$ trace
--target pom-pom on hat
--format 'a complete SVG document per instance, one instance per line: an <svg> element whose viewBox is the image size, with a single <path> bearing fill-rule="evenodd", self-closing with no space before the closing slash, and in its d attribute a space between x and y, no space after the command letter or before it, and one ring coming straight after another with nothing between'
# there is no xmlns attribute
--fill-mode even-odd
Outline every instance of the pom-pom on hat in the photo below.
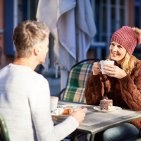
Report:
<svg viewBox="0 0 141 141"><path fill-rule="evenodd" d="M136 46L140 44L141 43L139 35L130 27L128 26L123 26L123 27L119 29L115 32L113 34L111 40L111 42L116 42L126 49L129 54L131 55L133 52Z"/></svg>

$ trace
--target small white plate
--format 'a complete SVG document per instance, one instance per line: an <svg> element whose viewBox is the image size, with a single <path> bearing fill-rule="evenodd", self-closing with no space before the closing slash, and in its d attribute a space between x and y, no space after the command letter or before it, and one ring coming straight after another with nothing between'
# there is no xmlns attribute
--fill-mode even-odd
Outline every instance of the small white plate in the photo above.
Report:
<svg viewBox="0 0 141 141"><path fill-rule="evenodd" d="M100 112L111 112L119 110L122 110L122 108L117 106L112 106L112 109L108 110L102 110L101 111L100 106L94 106L93 109Z"/></svg>
<svg viewBox="0 0 141 141"><path fill-rule="evenodd" d="M60 119L64 119L68 117L70 115L67 115L63 114L63 113L65 109L64 107L60 107L58 108L52 112L51 113L52 117L55 117Z"/></svg>
<svg viewBox="0 0 141 141"><path fill-rule="evenodd" d="M75 104L67 104L65 105L58 105L58 108L61 108L65 109L69 108L70 109L74 109L82 107L83 106L79 104L75 105L77 104L73 105Z"/></svg>

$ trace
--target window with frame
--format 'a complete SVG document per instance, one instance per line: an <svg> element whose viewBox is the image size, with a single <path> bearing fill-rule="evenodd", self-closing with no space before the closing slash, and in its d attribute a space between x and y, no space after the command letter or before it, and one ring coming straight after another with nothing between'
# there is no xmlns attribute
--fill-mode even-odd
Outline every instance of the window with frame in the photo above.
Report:
<svg viewBox="0 0 141 141"><path fill-rule="evenodd" d="M94 16L96 27L97 32L94 38L93 43L94 45L97 41L98 43L96 48L103 50L103 53L101 59L102 57L104 58L108 53L109 47L109 43L112 33L117 29L124 25L127 25L128 23L128 12L127 8L129 0L91 0L92 6L94 12ZM101 48L101 44L100 43L104 43L106 44L105 48Z"/></svg>

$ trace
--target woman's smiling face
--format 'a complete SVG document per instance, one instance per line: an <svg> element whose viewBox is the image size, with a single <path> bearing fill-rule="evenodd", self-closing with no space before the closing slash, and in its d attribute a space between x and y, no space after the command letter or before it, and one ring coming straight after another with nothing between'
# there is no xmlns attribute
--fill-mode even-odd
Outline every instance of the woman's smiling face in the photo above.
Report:
<svg viewBox="0 0 141 141"><path fill-rule="evenodd" d="M109 50L110 52L110 58L115 61L118 62L122 60L125 56L127 52L126 49L119 44L115 42L111 42Z"/></svg>

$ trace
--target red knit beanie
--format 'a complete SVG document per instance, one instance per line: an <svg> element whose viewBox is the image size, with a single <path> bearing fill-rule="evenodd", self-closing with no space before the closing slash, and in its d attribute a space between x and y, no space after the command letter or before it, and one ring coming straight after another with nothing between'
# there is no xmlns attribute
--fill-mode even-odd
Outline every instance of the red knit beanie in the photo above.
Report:
<svg viewBox="0 0 141 141"><path fill-rule="evenodd" d="M131 27L127 26L123 26L123 27L119 29L115 32L113 34L111 40L111 42L116 42L126 49L129 54L131 55L133 52L135 48L140 42L140 38L139 36Z"/></svg>

